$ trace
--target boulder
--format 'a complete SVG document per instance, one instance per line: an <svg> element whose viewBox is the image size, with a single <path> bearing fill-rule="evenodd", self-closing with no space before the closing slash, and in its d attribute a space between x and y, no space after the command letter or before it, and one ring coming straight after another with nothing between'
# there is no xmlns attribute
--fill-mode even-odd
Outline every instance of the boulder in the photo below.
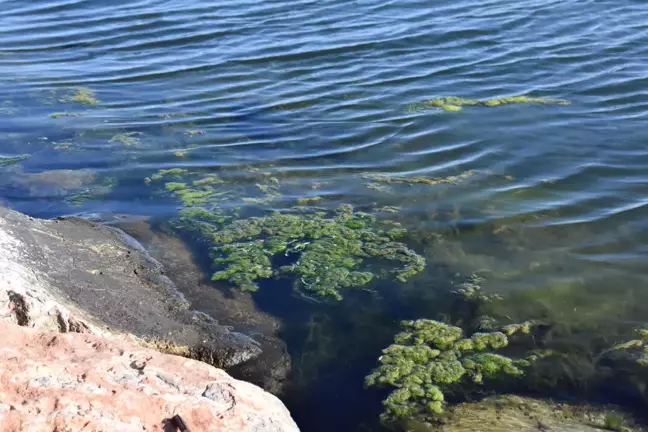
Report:
<svg viewBox="0 0 648 432"><path fill-rule="evenodd" d="M103 334L107 333L133 335L145 342L168 350L204 360L219 367L232 367L261 354L259 344L252 338L221 325L210 316L189 310L189 304L166 275L161 264L155 260L133 239L117 229L93 223L82 219L40 220L0 207L0 318L6 318L20 325L44 330L77 331Z"/></svg>
<svg viewBox="0 0 648 432"><path fill-rule="evenodd" d="M281 393L291 368L291 362L285 344L278 336L281 325L280 321L274 317L258 310L251 293L225 287L219 287L206 276L206 272L195 263L199 260L179 237L166 225L153 224L146 220L113 216L105 222L118 227L137 240L153 258L164 264L165 272L189 303L191 309L215 318L222 324L252 337L259 343L262 354L227 370L236 377L252 382L275 394Z"/></svg>
<svg viewBox="0 0 648 432"><path fill-rule="evenodd" d="M64 218L56 220L40 220L0 206L0 319L42 331L81 332L99 335L118 335L155 349L204 361L217 367L247 370L250 377L275 392L279 392L290 365L284 343L275 334L280 326L269 317L257 312L249 298L242 302L228 301L212 287L201 284L199 272L181 241L170 237L156 237L154 244L157 256L172 260L168 270L136 240L119 229L79 218ZM199 311L191 306L213 302L213 307ZM180 282L189 299L179 290L174 280ZM225 319L239 314L239 320ZM167 246L175 251L161 252Z"/></svg>
<svg viewBox="0 0 648 432"><path fill-rule="evenodd" d="M527 432L601 432L613 430L621 432L638 432L646 430L637 425L631 415L614 405L599 405L583 403L571 403L513 395L489 396L479 402L467 402L452 407L446 415L442 426L428 429L443 432L502 432L506 431Z"/></svg>
<svg viewBox="0 0 648 432"><path fill-rule="evenodd" d="M144 348L124 340L102 338L88 333L58 333L36 330L0 320L0 430L7 432L30 431L86 431L105 432L175 431L179 429L175 416L179 415L189 431L249 431L260 432L299 431L288 411L276 397L249 383L234 379L221 370L201 362Z"/></svg>

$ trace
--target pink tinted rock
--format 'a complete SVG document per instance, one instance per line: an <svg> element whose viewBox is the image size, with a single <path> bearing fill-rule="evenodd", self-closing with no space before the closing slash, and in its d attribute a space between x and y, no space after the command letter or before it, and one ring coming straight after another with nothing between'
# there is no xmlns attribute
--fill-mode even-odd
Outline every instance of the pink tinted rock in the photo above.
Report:
<svg viewBox="0 0 648 432"><path fill-rule="evenodd" d="M276 397L251 384L236 380L223 371L204 363L143 348L126 341L107 339L85 333L56 333L42 332L0 321L0 430L6 432L31 431L111 431L176 431L169 419L179 413L191 432L214 431L299 431L288 411Z"/></svg>

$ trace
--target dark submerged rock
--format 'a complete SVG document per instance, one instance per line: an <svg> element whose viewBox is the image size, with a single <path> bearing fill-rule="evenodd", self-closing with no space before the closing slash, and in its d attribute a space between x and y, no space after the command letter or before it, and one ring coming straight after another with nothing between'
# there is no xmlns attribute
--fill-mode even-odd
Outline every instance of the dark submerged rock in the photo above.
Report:
<svg viewBox="0 0 648 432"><path fill-rule="evenodd" d="M235 377L253 382L273 393L280 393L291 368L290 359L285 344L277 335L281 323L275 318L258 310L250 293L233 290L227 292L217 289L196 263L196 258L186 246L183 240L174 235L168 227L162 226L156 229L145 220L116 220L114 223L142 244L151 256L163 263L168 276L189 303L191 309L216 319L220 324L234 329L251 337L258 342L263 354L227 370Z"/></svg>

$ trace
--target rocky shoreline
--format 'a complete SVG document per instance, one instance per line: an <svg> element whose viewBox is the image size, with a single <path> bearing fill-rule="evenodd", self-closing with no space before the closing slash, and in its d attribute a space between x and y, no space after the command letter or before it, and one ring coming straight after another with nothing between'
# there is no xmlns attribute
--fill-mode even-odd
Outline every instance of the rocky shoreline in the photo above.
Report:
<svg viewBox="0 0 648 432"><path fill-rule="evenodd" d="M279 400L257 387L236 380L215 367L226 369L275 393L279 392L291 365L285 347L276 334L279 326L274 319L256 310L248 295L228 297L204 283L190 253L177 238L154 229L144 220L122 222L124 230L78 218L39 220L0 206L0 319L6 339L1 346L0 377L14 376L12 381L23 393L13 394L6 390L0 410L1 430L21 430L20 422L30 421L53 427L77 427L65 422L82 417L91 421L96 416L113 419L112 426L104 428L97 417L97 430L166 430L163 422L174 416L173 406L188 403L201 407L200 415L187 414L188 427L195 421L196 430L298 430ZM125 410L121 398L130 392L148 395L150 401L158 400L160 409L153 414L146 405ZM62 415L64 405L91 400L89 393L101 396L101 410L80 411L73 415ZM182 382L163 389L154 380L162 372L175 376L161 381ZM224 416L222 404L224 399L246 406L240 410L227 409ZM213 378L220 397L209 398ZM46 400L55 405L42 407L33 404ZM94 386L87 387L87 377L93 377ZM126 370L135 374L134 381L126 377ZM184 358L160 353L180 354Z"/></svg>

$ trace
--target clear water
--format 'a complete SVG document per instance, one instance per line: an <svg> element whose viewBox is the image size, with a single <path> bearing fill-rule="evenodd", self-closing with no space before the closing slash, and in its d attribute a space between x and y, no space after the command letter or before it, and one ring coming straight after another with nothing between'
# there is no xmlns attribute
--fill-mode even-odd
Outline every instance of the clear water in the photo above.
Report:
<svg viewBox="0 0 648 432"><path fill-rule="evenodd" d="M318 205L329 209L346 202L367 211L384 206L401 207L395 217L414 233L409 244L428 259L427 272L406 285L388 284L337 305L312 303L291 297L289 288L256 293L258 304L285 320L284 334L294 358L296 390L285 398L303 430L367 430L377 414L382 394L362 389L362 378L373 367L380 348L388 343L401 318L437 317L445 311L437 296L474 271L486 277L485 290L505 295L501 314L512 319L548 318L580 333L605 333L607 340L623 340L629 329L648 321L647 266L648 238L648 8L643 0L479 1L303 1L51 0L35 2L4 0L0 9L0 157L0 197L14 208L42 218L82 212L143 214L166 220L176 215L179 204L144 179L159 170L178 167L236 177L247 194L264 175L280 179L282 197L262 205L243 202L244 192L231 203L254 212L288 208L302 197L322 197ZM407 109L410 104L447 95L483 99L523 94L569 100L570 106L519 104L494 107L467 107L457 112ZM386 190L369 189L366 175L449 177L472 171L474 175L449 185L389 184ZM79 171L92 178L60 184L33 174L62 169ZM79 86L94 91L100 104L87 105L64 101ZM6 157L31 156L11 166ZM52 118L54 112L80 115Z"/></svg>

